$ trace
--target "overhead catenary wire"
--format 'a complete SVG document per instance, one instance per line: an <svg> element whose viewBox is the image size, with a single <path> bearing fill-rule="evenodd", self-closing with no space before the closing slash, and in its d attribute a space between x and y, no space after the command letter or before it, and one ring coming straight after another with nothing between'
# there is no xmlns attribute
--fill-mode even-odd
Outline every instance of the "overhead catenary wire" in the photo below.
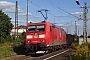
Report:
<svg viewBox="0 0 90 60"><path fill-rule="evenodd" d="M51 2L48 0L48 2L52 5L65 12L68 14L77 18L79 19L81 18L70 13L59 7L55 5Z"/></svg>
<svg viewBox="0 0 90 60"><path fill-rule="evenodd" d="M37 7L41 9L44 9L42 8L36 4L29 0L28 1ZM54 17L56 16L52 14L53 13L47 12Z"/></svg>
<svg viewBox="0 0 90 60"><path fill-rule="evenodd" d="M32 2L33 1L28 0L29 2L41 9L43 9L41 7Z"/></svg>
<svg viewBox="0 0 90 60"><path fill-rule="evenodd" d="M56 9L58 13L59 12L62 13L55 8L58 8L56 7L48 0L47 0L54 8L55 9Z"/></svg>
<svg viewBox="0 0 90 60"><path fill-rule="evenodd" d="M72 14L61 8L55 5L51 2L48 0L47 0L50 4L54 6L54 9L56 7L58 9L70 15L79 19L81 19L81 18ZM29 0L28 0L28 1L37 7L41 9L44 9L31 1ZM49 12L47 12L55 18L57 18L56 16ZM59 20L60 19L58 19L58 20Z"/></svg>

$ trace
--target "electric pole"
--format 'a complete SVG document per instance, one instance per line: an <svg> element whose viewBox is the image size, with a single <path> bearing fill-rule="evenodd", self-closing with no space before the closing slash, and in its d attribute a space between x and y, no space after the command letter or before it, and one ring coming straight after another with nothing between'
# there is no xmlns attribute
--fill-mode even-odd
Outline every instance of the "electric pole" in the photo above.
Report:
<svg viewBox="0 0 90 60"><path fill-rule="evenodd" d="M26 4L27 6L26 7L27 11L25 12L27 12L26 21L26 26L28 23L28 0L27 0Z"/></svg>
<svg viewBox="0 0 90 60"><path fill-rule="evenodd" d="M15 42L16 40L16 36L18 40L18 2L16 1L15 13Z"/></svg>
<svg viewBox="0 0 90 60"><path fill-rule="evenodd" d="M84 6L80 8L84 8L83 18L84 16L83 23L83 32L84 38L83 36L83 41L87 43L87 21L88 21L87 17L88 9L87 10L88 6L87 8L87 2L84 2ZM76 2L79 6L80 4L78 0L76 0L76 1Z"/></svg>
<svg viewBox="0 0 90 60"><path fill-rule="evenodd" d="M75 20L75 40L77 40L77 25Z"/></svg>
<svg viewBox="0 0 90 60"><path fill-rule="evenodd" d="M87 20L88 22L87 17L88 10L87 7L87 2L84 2L84 7L81 8L84 8L83 18L84 16L83 23L83 29L84 41L86 41L87 44Z"/></svg>

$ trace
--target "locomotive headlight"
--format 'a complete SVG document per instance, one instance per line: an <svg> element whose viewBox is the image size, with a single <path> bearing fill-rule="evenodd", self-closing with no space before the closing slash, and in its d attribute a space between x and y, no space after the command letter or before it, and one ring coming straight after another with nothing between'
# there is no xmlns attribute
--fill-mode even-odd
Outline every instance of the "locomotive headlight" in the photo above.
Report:
<svg viewBox="0 0 90 60"><path fill-rule="evenodd" d="M28 40L27 43L30 43L31 41L32 40Z"/></svg>
<svg viewBox="0 0 90 60"><path fill-rule="evenodd" d="M26 38L33 38L33 36L31 35L27 35Z"/></svg>
<svg viewBox="0 0 90 60"><path fill-rule="evenodd" d="M45 34L41 34L43 35L39 35L39 38L45 38Z"/></svg>
<svg viewBox="0 0 90 60"><path fill-rule="evenodd" d="M45 42L45 40L41 40L41 42Z"/></svg>
<svg viewBox="0 0 90 60"><path fill-rule="evenodd" d="M29 43L30 43L30 41L26 41Z"/></svg>

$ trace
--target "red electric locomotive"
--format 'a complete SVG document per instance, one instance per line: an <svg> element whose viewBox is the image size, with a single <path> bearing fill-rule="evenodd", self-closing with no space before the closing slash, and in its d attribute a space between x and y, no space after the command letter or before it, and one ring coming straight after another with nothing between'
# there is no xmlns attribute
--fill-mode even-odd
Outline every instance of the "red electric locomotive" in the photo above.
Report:
<svg viewBox="0 0 90 60"><path fill-rule="evenodd" d="M63 29L58 26L56 26L53 24L49 22L41 22L37 23L28 23L26 29L26 43L25 48L28 50L25 50L29 53L42 53L42 50L44 52L49 51L53 51L51 50L59 48L62 44L66 44L66 33Z"/></svg>

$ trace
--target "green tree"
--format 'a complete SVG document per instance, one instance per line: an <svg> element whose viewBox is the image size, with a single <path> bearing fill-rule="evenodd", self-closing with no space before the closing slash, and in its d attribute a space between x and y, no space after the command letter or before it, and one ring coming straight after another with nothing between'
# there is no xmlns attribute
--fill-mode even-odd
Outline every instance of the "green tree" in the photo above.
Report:
<svg viewBox="0 0 90 60"><path fill-rule="evenodd" d="M23 34L22 32L20 36L19 34L19 40L23 45L25 42L25 40L26 36L24 31Z"/></svg>
<svg viewBox="0 0 90 60"><path fill-rule="evenodd" d="M11 31L12 27L13 29L13 24L11 22L11 18L3 12L2 11L1 9L0 12L0 44L2 42L9 41L11 37L10 35Z"/></svg>

